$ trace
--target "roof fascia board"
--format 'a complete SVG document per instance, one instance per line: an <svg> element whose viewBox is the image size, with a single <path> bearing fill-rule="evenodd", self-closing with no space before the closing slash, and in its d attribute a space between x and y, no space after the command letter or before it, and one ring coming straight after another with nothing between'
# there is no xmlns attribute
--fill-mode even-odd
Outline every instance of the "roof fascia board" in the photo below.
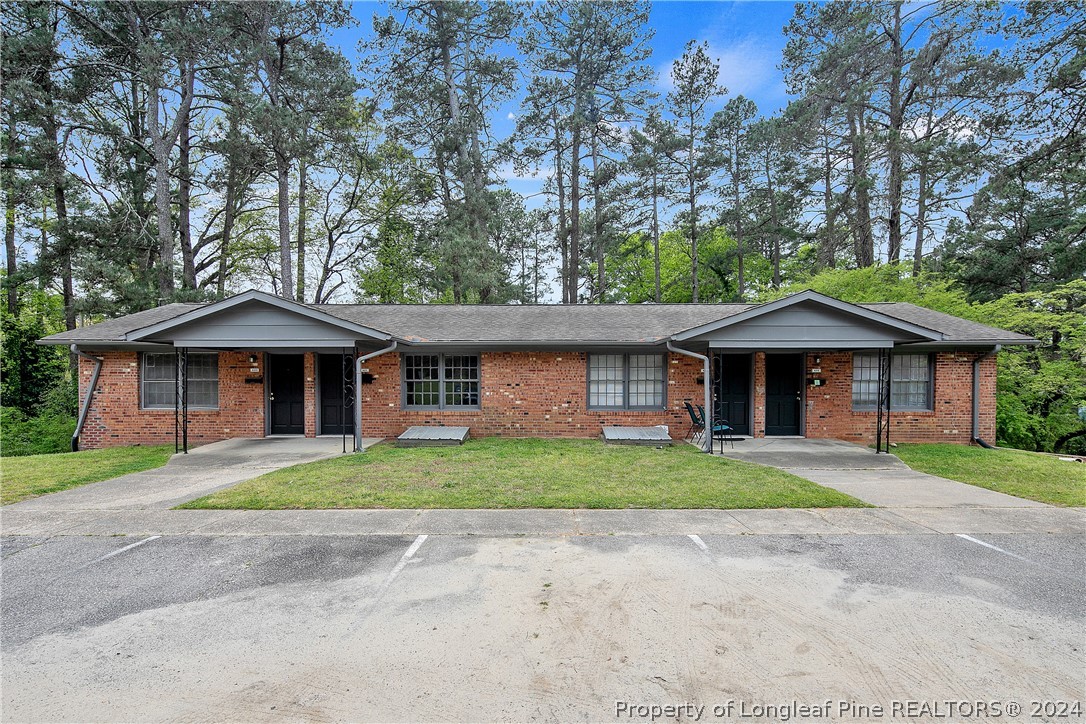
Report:
<svg viewBox="0 0 1086 724"><path fill-rule="evenodd" d="M983 350L988 350L998 346L1012 346L1016 345L1027 346L1034 346L1039 345L1041 341L1031 338L1023 339L1019 338L1007 340L996 339L990 340L946 340L933 342L898 343L896 347L903 350L918 349L929 351Z"/></svg>
<svg viewBox="0 0 1086 724"><path fill-rule="evenodd" d="M755 318L802 302L811 301L833 309L925 338L931 341L938 341L944 337L941 333L891 316L833 298L811 290L808 290L760 305L739 313L684 331L672 336L672 341L683 341Z"/></svg>
<svg viewBox="0 0 1086 724"><path fill-rule="evenodd" d="M479 351L497 350L512 351L530 351L541 350L564 351L579 351L599 349L647 349L664 348L665 340L653 341L635 340L629 341L541 340L509 341L465 340L443 341L425 341L413 340L403 343L414 350L439 349L445 350L458 349L467 349Z"/></svg>
<svg viewBox="0 0 1086 724"><path fill-rule="evenodd" d="M126 333L125 339L129 341L137 341L173 328L213 315L242 304L253 301L260 302L334 326L376 339L384 341L392 339L392 335L342 319L299 303L255 290L250 290L161 322Z"/></svg>
<svg viewBox="0 0 1086 724"><path fill-rule="evenodd" d="M52 340L42 339L35 342L44 346L57 346L62 345L68 347L74 344L80 350L125 350L148 351L161 351L172 352L175 348L168 343L148 342L127 342L115 340L95 340L91 339L79 340Z"/></svg>
<svg viewBox="0 0 1086 724"><path fill-rule="evenodd" d="M827 350L841 350L891 348L895 347L895 342L890 339L885 340L853 340L813 341L806 343L802 340L786 340L765 342L750 340L732 340L716 341L710 340L708 344L711 349L771 350L810 350L814 351Z"/></svg>

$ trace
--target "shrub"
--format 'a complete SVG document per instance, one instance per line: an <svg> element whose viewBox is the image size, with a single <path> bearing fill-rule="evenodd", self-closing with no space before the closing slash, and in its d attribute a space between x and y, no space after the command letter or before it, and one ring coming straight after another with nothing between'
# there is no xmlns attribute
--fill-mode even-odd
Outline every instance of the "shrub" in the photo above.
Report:
<svg viewBox="0 0 1086 724"><path fill-rule="evenodd" d="M71 450L71 437L75 429L75 418L69 415L59 414L46 414L36 417L29 417L17 408L4 406L0 411L0 455L8 457L50 453L67 452Z"/></svg>

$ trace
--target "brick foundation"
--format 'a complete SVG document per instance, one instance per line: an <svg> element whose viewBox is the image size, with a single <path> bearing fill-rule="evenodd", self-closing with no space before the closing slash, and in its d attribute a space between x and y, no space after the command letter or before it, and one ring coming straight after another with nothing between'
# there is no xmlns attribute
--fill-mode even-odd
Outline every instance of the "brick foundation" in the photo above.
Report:
<svg viewBox="0 0 1086 724"><path fill-rule="evenodd" d="M483 352L480 356L480 410L422 411L401 409L400 354L386 354L364 364L375 379L361 388L363 433L367 437L395 437L412 425L440 424L469 426L472 436L567 437L595 438L606 425L667 425L673 437L683 437L690 425L684 402L702 403L701 362L682 355L668 355L666 410L649 411L590 410L587 406L587 361L585 352ZM105 359L95 397L80 440L84 449L136 444L162 444L174 441L174 410L141 410L139 404L139 357L134 351L89 352ZM891 440L897 442L970 442L971 423L972 362L981 352L944 352L936 353L933 412L892 412ZM222 352L219 357L219 410L189 410L189 442L193 445L236 437L263 437L265 429L264 384L245 381L265 374L263 354L256 365L249 364L250 352ZM874 442L876 413L851 411L852 354L839 352L812 352L807 355L807 370L815 366L813 358L817 357L826 386L805 388L805 435L816 438L834 438L865 444ZM994 442L996 363L991 357L981 364L980 436ZM305 354L305 436L317 434L317 385L314 353ZM754 354L753 434L762 436L765 426L765 353ZM82 400L93 368L91 361L80 359L80 394Z"/></svg>

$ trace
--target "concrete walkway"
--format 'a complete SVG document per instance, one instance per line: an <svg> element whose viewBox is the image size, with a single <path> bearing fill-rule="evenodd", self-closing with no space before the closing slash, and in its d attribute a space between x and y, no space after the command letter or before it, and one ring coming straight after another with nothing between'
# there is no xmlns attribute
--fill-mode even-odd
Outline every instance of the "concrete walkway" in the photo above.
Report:
<svg viewBox="0 0 1086 724"><path fill-rule="evenodd" d="M270 511L226 510L31 510L10 506L0 509L0 529L4 535L45 538L59 535L200 536L351 536L382 535L559 536L779 535L1052 533L1079 534L1086 532L1086 510L1059 508L766 509L762 510L565 510L536 509L512 510L282 510Z"/></svg>
<svg viewBox="0 0 1086 724"><path fill-rule="evenodd" d="M3 512L29 511L162 510L281 468L333 456L342 453L342 441L340 437L303 438L299 437L270 437L259 439L233 439L193 448L188 454L175 454L163 467L127 475L39 497L4 507Z"/></svg>
<svg viewBox="0 0 1086 724"><path fill-rule="evenodd" d="M719 453L726 457L776 467L824 486L833 488L873 505L890 508L1049 508L1044 504L916 471L908 467L894 455L876 454L873 449L837 440L782 438L761 438L736 441L734 447L727 443Z"/></svg>
<svg viewBox="0 0 1086 724"><path fill-rule="evenodd" d="M281 510L171 510L176 505L276 469L341 454L340 438L268 438L259 440L233 440L196 448L187 456L175 455L166 466L45 496L0 508L0 534L18 536L266 536L299 535L338 536L435 534L485 536L732 535L772 535L1062 533L1086 533L1086 510L1046 506L908 470L896 457L879 455L857 446L829 441L770 441L743 449L730 456L770 465L801 463L808 467L787 469L875 504L889 502L889 507L873 509L631 510Z"/></svg>

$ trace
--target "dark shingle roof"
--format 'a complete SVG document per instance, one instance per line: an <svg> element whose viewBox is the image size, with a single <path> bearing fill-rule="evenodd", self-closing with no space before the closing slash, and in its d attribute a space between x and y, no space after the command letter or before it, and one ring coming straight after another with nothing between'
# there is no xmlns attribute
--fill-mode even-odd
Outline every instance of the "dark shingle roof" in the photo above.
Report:
<svg viewBox="0 0 1086 724"><path fill-rule="evenodd" d="M600 342L653 342L665 339L679 331L710 322L744 311L753 305L737 304L643 304L639 305L325 305L318 308L331 315L380 330L409 341L458 342Z"/></svg>
<svg viewBox="0 0 1086 724"><path fill-rule="evenodd" d="M734 315L759 305L745 304L615 304L611 305L307 305L329 315L387 333L410 342L475 343L511 344L515 343L608 342L613 343L660 342L680 332ZM857 305L942 333L948 342L996 343L1030 343L1031 338L906 303L881 303ZM112 319L45 338L50 343L123 342L127 333L176 317L204 305L198 304L170 304L162 307Z"/></svg>
<svg viewBox="0 0 1086 724"><path fill-rule="evenodd" d="M171 319L206 305L199 303L171 303L163 306L110 319L46 337L47 341L75 343L86 341L123 341L127 333L153 324Z"/></svg>
<svg viewBox="0 0 1086 724"><path fill-rule="evenodd" d="M1037 341L1028 336L985 325L952 315L904 302L889 302L885 303L864 304L858 305L871 310L883 313L904 321L943 333L944 341L997 342L1011 342L1016 341L1024 343Z"/></svg>

